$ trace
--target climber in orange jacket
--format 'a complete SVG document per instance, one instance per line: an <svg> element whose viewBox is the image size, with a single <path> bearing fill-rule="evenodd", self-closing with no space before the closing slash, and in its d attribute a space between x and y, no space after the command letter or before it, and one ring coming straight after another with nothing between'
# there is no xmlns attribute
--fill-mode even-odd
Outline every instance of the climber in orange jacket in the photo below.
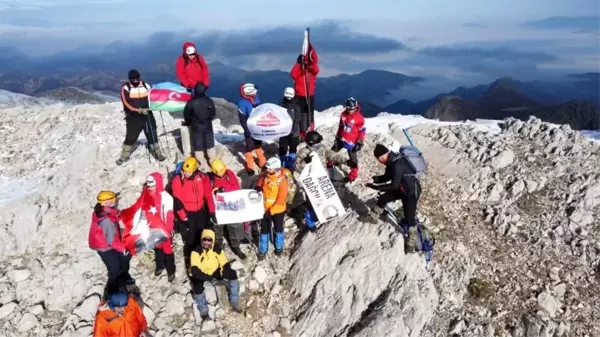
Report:
<svg viewBox="0 0 600 337"><path fill-rule="evenodd" d="M257 190L261 191L263 195L265 214L261 221L259 243L259 253L258 258L260 260L264 259L268 250L269 242L269 238L271 231L271 226L274 226L274 239L275 253L278 257L282 255L284 246L284 218L287 207L289 183L285 174L281 168L281 160L277 157L272 157L267 160L266 166L266 172L260 175L257 181Z"/></svg>
<svg viewBox="0 0 600 337"><path fill-rule="evenodd" d="M136 301L132 296L128 296L126 292L119 292L110 296L109 300L105 301L101 303L96 314L93 331L93 337L149 337L150 335L147 322L142 310Z"/></svg>

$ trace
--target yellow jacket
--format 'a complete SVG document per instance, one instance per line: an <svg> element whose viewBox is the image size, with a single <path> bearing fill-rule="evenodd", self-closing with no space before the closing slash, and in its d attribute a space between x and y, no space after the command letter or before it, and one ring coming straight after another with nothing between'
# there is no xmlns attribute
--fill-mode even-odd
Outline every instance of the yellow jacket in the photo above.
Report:
<svg viewBox="0 0 600 337"><path fill-rule="evenodd" d="M201 234L201 238L209 237L212 238L212 244L208 250L203 249L201 245L192 251L190 259L190 269L192 276L198 279L211 278L217 272L222 273L224 266L228 262L227 258L222 250L218 252L214 251L215 235L215 231L208 229L204 229Z"/></svg>
<svg viewBox="0 0 600 337"><path fill-rule="evenodd" d="M257 186L263 193L265 211L269 211L271 215L279 214L285 212L287 208L287 203L289 184L284 172L281 170L273 175L265 174L260 176L257 182Z"/></svg>

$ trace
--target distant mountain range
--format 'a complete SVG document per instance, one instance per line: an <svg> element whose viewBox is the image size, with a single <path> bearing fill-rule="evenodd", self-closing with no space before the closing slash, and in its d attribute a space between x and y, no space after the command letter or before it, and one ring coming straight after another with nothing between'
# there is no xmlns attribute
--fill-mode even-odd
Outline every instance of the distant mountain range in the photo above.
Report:
<svg viewBox="0 0 600 337"><path fill-rule="evenodd" d="M578 129L600 129L596 123L597 109L600 104L600 73L573 74L556 81L520 81L510 78L501 78L491 83L468 87L459 87L449 93L441 93L429 99L417 102L401 99L392 104L387 104L402 97L402 89L426 88L425 79L381 70L367 70L355 75L342 74L329 77L319 77L317 81L316 109L320 110L342 104L351 95L359 100L367 117L372 117L383 111L406 114L419 114L442 120L461 120L473 118L503 118L508 116L523 117L533 114L546 116L550 121L561 120ZM127 68L114 65L130 63L92 57L88 59L78 56L70 59L64 55L54 60L46 60L42 63L36 63L24 57L19 65L9 50L0 57L0 89L45 98L64 101L98 103L117 99L120 86L126 79ZM238 88L244 81L257 84L262 101L279 102L284 88L293 84L288 72L276 70L268 71L247 71L220 63L211 63L210 68L212 81L208 94L214 97L221 97L230 102L236 102L239 97ZM141 60L138 68L147 82L154 83L169 81L177 83L172 63L148 64ZM564 110L560 118L551 117ZM569 119L571 115L589 116Z"/></svg>

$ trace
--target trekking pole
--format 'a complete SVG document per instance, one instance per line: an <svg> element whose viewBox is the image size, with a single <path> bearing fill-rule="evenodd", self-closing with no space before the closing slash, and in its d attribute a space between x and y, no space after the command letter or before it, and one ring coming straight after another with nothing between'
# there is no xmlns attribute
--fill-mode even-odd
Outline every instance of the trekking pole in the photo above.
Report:
<svg viewBox="0 0 600 337"><path fill-rule="evenodd" d="M151 164L150 144L150 140L147 140L147 144L146 148L148 157L149 164ZM146 125L147 129L148 127L150 131L151 130L150 125L149 118L147 118Z"/></svg>
<svg viewBox="0 0 600 337"><path fill-rule="evenodd" d="M159 110L160 119L161 117L161 122L163 127L163 131L165 135L166 141L166 146L168 151L170 152L171 150L170 145L168 139L166 128L162 114L162 109L160 112Z"/></svg>
<svg viewBox="0 0 600 337"><path fill-rule="evenodd" d="M414 147L414 144L411 139L409 135L408 134L407 130L404 127L402 130L410 145Z"/></svg>

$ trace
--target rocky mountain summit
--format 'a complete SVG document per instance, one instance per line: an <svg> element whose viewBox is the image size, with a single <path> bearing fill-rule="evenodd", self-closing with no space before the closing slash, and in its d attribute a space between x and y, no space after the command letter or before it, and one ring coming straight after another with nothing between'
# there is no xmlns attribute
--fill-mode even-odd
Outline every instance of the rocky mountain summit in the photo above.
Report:
<svg viewBox="0 0 600 337"><path fill-rule="evenodd" d="M600 335L600 270L600 166L600 147L566 126L555 126L531 117L527 122L508 118L500 123L501 133L484 133L466 125L444 126L423 123L410 129L410 135L429 161L429 172L424 179L418 217L435 233L437 243L432 261L426 264L422 255L404 253L402 236L385 220L374 226L359 219L373 205L377 192L364 188L371 176L384 171L371 154L376 141L394 145L404 142L401 124L391 123L385 134L370 134L360 157L360 179L350 184L337 183L338 192L349 214L324 225L317 233L304 233L293 219L286 219L286 255L279 258L270 253L265 261L257 261L252 246L245 246L249 259L232 263L240 276L244 314L231 311L222 285L206 285L211 320L201 321L183 271L182 244L176 233L177 278L173 284L153 275L153 254L141 254L132 260L132 273L142 292L143 309L154 336L301 337L459 336L558 337ZM146 175L156 170L165 174L175 167L178 120L164 114L165 131L159 121L159 136L170 160L160 164L149 158L141 146L124 167L113 166L125 131L118 102L99 105L57 105L20 107L0 110L0 206L0 336L90 336L106 273L99 256L87 247L87 234L94 197L100 188L121 191L123 208L135 201ZM215 120L219 153L234 172L242 169L242 143ZM328 146L334 140L334 127L318 126ZM267 153L275 154L276 146L267 144Z"/></svg>

